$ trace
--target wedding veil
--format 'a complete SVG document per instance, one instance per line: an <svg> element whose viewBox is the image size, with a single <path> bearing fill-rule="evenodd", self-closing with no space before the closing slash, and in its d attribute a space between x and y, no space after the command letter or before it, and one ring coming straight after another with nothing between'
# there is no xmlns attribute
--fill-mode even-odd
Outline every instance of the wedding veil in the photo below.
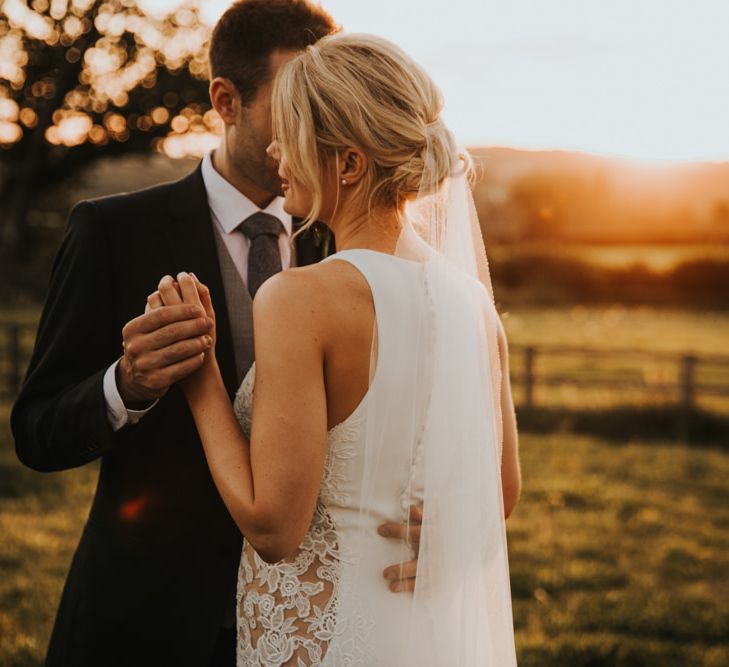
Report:
<svg viewBox="0 0 729 667"><path fill-rule="evenodd" d="M387 448L405 444L387 442L388 425L396 422L410 447L410 476L404 483L400 500L403 522L411 504L423 504L423 523L419 544L402 549L405 559L418 554L416 586L407 606L407 632L387 664L406 666L510 667L516 664L501 479L502 426L500 404L501 369L497 336L500 324L493 300L484 245L468 181L469 155L463 150L462 168L441 184L437 181L432 141L442 140L444 129L439 119L426 134L428 143L423 153L425 169L418 197L408 204L396 256L421 264L423 302L429 305L419 316L416 337L410 343L421 361L414 373L412 395L398 395L382 387L368 401L361 502L361 513L376 505L378 470ZM367 576L367 563L358 565L363 577ZM373 374L378 362L373 352Z"/></svg>

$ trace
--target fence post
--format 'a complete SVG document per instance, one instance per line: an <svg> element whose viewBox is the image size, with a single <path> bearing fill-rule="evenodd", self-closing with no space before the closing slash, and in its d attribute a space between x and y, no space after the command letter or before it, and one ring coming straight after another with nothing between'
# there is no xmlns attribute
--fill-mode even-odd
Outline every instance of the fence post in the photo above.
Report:
<svg viewBox="0 0 729 667"><path fill-rule="evenodd" d="M524 350L524 393L525 407L532 408L534 404L534 361L536 354L536 348L527 345Z"/></svg>
<svg viewBox="0 0 729 667"><path fill-rule="evenodd" d="M681 398L681 405L684 413L689 414L693 411L695 399L695 371L697 359L694 355L684 355L681 359L680 384Z"/></svg>

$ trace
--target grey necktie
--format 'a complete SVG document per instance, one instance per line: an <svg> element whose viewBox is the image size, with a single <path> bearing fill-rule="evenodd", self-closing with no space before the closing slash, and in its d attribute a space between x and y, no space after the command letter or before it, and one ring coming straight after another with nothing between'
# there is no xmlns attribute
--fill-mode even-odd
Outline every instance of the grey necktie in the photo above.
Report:
<svg viewBox="0 0 729 667"><path fill-rule="evenodd" d="M250 240L248 259L248 288L250 295L254 297L259 288L268 278L282 270L281 258L278 240L280 235L284 230L283 225L279 219L266 213L259 211L242 222L237 228Z"/></svg>

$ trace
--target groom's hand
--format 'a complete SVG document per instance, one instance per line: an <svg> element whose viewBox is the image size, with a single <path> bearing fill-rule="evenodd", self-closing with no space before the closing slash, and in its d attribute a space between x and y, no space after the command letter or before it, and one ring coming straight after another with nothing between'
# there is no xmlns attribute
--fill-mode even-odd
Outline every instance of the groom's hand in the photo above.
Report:
<svg viewBox="0 0 729 667"><path fill-rule="evenodd" d="M414 591L418 563L417 556L421 533L421 527L423 516L423 507L414 505L410 507L408 523L387 523L379 526L378 533L384 537L399 539L407 542L416 555L416 559L387 567L382 574L389 583L389 587L392 592L410 592Z"/></svg>
<svg viewBox="0 0 729 667"><path fill-rule="evenodd" d="M123 329L124 353L117 368L117 385L124 404L130 408L143 407L163 396L171 385L198 369L203 363L204 353L211 345L210 333L214 324L200 306L180 303L148 310L142 315L128 322Z"/></svg>

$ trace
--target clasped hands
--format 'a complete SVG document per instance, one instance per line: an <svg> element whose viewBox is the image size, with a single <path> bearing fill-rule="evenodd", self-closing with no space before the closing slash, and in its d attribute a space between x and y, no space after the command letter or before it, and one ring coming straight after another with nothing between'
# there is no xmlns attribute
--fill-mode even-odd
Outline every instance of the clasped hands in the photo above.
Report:
<svg viewBox="0 0 729 667"><path fill-rule="evenodd" d="M215 316L208 288L191 273L179 273L176 280L169 275L162 278L156 290L148 296L144 314L128 322L122 330L124 353L117 367L117 383L121 397L128 408L137 409L148 407L163 396L173 384L194 381L194 374L215 361ZM422 516L422 506L411 506L407 523L386 523L378 527L378 533L384 537L407 541L416 555L420 539ZM383 573L392 592L410 592L414 590L417 563L416 559L387 567Z"/></svg>
<svg viewBox="0 0 729 667"><path fill-rule="evenodd" d="M179 274L177 282L170 276L165 276L160 282L157 290L148 296L144 314L128 322L122 330L124 353L117 367L117 384L121 397L128 408L144 408L164 396L172 385L183 380L201 368L206 358L206 354L214 350L215 320L207 288L193 278L191 274ZM203 302L209 306L209 311L203 306Z"/></svg>

